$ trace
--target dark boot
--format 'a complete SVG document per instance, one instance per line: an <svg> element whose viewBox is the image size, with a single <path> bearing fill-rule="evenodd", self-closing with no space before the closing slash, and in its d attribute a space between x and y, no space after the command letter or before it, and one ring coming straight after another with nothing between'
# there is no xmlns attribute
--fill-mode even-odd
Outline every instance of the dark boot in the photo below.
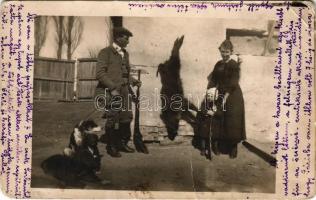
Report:
<svg viewBox="0 0 316 200"><path fill-rule="evenodd" d="M219 142L217 141L212 141L211 143L213 144L211 146L213 151L215 155L219 155L220 154L219 147Z"/></svg>
<svg viewBox="0 0 316 200"><path fill-rule="evenodd" d="M231 147L229 155L230 158L233 159L237 157L237 144L232 144Z"/></svg>
<svg viewBox="0 0 316 200"><path fill-rule="evenodd" d="M120 151L128 153L134 153L135 151L135 150L127 145L128 144L122 143L119 149Z"/></svg>
<svg viewBox="0 0 316 200"><path fill-rule="evenodd" d="M109 140L109 135L110 134L106 133L102 135L101 135L99 140L101 143L108 144Z"/></svg>
<svg viewBox="0 0 316 200"><path fill-rule="evenodd" d="M117 137L118 137L116 132L115 130L111 128L107 128L106 130L109 137L108 138L108 142L106 148L108 154L113 157L121 157L121 155L118 150L117 145L117 141L118 141Z"/></svg>
<svg viewBox="0 0 316 200"><path fill-rule="evenodd" d="M121 157L121 155L117 148L114 146L108 145L106 148L108 154L112 157Z"/></svg>
<svg viewBox="0 0 316 200"><path fill-rule="evenodd" d="M120 130L119 128L120 134L120 139L119 150L123 152L130 153L134 153L135 151L135 150L127 145L129 141L131 136L131 132L130 123L121 123L120 126Z"/></svg>
<svg viewBox="0 0 316 200"><path fill-rule="evenodd" d="M201 139L200 148L200 154L201 156L205 156L206 154L206 142L204 138Z"/></svg>
<svg viewBox="0 0 316 200"><path fill-rule="evenodd" d="M210 140L208 139L206 139L206 148L205 146L206 151L206 155L205 155L207 159L211 160L212 158L211 151L211 147Z"/></svg>

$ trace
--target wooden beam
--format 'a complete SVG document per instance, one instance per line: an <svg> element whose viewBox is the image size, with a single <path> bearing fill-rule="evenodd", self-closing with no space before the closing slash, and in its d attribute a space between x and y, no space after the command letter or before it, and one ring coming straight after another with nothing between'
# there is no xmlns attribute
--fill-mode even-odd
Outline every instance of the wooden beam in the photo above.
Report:
<svg viewBox="0 0 316 200"><path fill-rule="evenodd" d="M243 141L242 143L247 149L255 154L267 162L272 166L276 167L277 162L276 158L275 158L269 154L260 149L246 141Z"/></svg>
<svg viewBox="0 0 316 200"><path fill-rule="evenodd" d="M272 21L269 25L268 30L269 34L267 40L265 44L264 50L262 54L262 56L265 56L267 51L270 47L270 45L274 32L275 21Z"/></svg>

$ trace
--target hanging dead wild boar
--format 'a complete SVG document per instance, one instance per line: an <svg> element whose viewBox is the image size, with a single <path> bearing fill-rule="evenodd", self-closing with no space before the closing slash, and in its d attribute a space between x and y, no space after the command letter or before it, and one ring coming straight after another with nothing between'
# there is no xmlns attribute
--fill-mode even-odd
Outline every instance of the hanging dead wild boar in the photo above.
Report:
<svg viewBox="0 0 316 200"><path fill-rule="evenodd" d="M191 109L197 112L197 107L188 101L188 99L184 97L184 95L180 73L181 65L179 52L184 40L184 36L180 36L182 37L176 39L172 49L170 58L166 61L158 66L157 73L157 77L160 73L161 83L162 85L160 93L161 100L162 106L161 113L160 117L164 123L167 129L169 139L174 140L178 133L179 124L180 118L186 121L194 127L195 121L195 116L188 110Z"/></svg>

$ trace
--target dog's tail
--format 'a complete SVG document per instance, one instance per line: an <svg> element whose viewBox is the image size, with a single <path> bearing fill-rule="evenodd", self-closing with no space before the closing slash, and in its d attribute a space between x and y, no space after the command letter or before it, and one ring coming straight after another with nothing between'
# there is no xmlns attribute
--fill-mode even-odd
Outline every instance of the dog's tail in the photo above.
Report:
<svg viewBox="0 0 316 200"><path fill-rule="evenodd" d="M45 159L41 164L41 168L44 170L46 168L46 164Z"/></svg>
<svg viewBox="0 0 316 200"><path fill-rule="evenodd" d="M47 162L49 161L45 160L43 162L42 160L41 167L45 174L48 174L48 170L49 172L48 167L48 163Z"/></svg>

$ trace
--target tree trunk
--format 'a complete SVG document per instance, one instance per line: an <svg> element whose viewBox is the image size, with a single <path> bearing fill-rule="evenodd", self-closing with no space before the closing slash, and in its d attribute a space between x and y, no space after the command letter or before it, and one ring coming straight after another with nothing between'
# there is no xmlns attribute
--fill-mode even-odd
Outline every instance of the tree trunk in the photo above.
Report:
<svg viewBox="0 0 316 200"><path fill-rule="evenodd" d="M39 56L40 50L39 39L40 38L36 37L37 36L37 32L39 32L39 30L37 30L41 28L40 25L41 21L40 23L40 18L38 17L36 18L35 19L35 30L36 28L35 37L34 52L34 56L37 57Z"/></svg>
<svg viewBox="0 0 316 200"><path fill-rule="evenodd" d="M35 30L34 39L35 37L34 46L34 53L35 57L38 57L40 53L40 51L44 44L46 39L47 32L47 28L48 18L45 16L39 16L35 18Z"/></svg>
<svg viewBox="0 0 316 200"><path fill-rule="evenodd" d="M72 16L70 16L69 18L68 16L67 32L68 36L67 45L67 59L70 60L71 60L72 56L72 30L74 27L74 22L75 18Z"/></svg>
<svg viewBox="0 0 316 200"><path fill-rule="evenodd" d="M58 34L58 42L57 57L59 59L61 59L62 55L63 39L63 22L64 18L63 16L59 16L58 19L58 27L59 25Z"/></svg>

